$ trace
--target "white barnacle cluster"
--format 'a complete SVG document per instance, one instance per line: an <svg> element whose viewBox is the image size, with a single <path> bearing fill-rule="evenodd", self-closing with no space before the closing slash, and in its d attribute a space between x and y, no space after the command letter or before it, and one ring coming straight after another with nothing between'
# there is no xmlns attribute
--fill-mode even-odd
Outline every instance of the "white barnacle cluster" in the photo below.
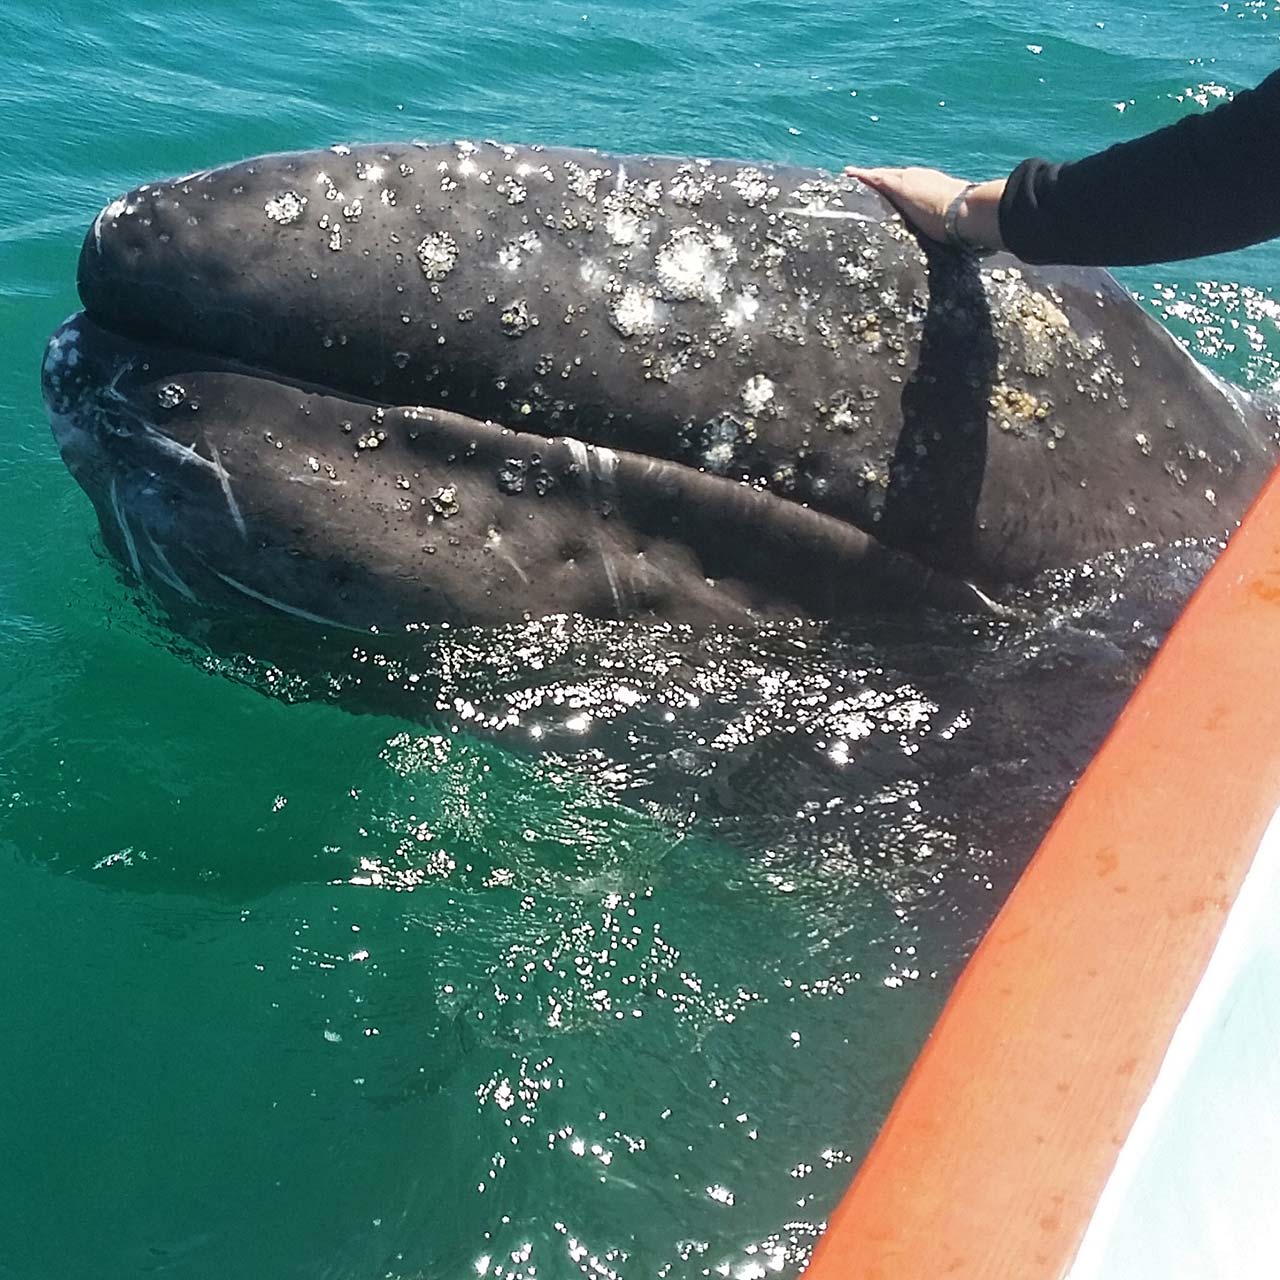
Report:
<svg viewBox="0 0 1280 1280"><path fill-rule="evenodd" d="M547 165L537 166L522 160L515 168L515 175L524 181L538 174L548 181L554 181L554 175Z"/></svg>
<svg viewBox="0 0 1280 1280"><path fill-rule="evenodd" d="M614 328L623 336L629 338L653 335L658 327L657 303L652 293L639 286L629 285L614 296L609 305L609 319Z"/></svg>
<svg viewBox="0 0 1280 1280"><path fill-rule="evenodd" d="M343 193L327 172L321 171L316 174L316 184L324 187L324 198L329 201L342 201L346 199Z"/></svg>
<svg viewBox="0 0 1280 1280"><path fill-rule="evenodd" d="M499 265L508 271L514 272L522 265L526 257L542 252L542 243L536 230L528 230L502 247L498 254Z"/></svg>
<svg viewBox="0 0 1280 1280"><path fill-rule="evenodd" d="M865 407L866 396L860 396L848 391L842 391L834 395L826 405L820 406L820 411L825 420L826 429L852 434L867 423L866 415L862 411Z"/></svg>
<svg viewBox="0 0 1280 1280"><path fill-rule="evenodd" d="M424 237L417 246L416 255L423 272L427 279L435 281L443 280L455 266L459 255L458 245L452 236L446 231L439 231Z"/></svg>
<svg viewBox="0 0 1280 1280"><path fill-rule="evenodd" d="M732 465L744 435L742 425L731 414L725 414L706 424L703 433L702 464L713 473L722 474Z"/></svg>
<svg viewBox="0 0 1280 1280"><path fill-rule="evenodd" d="M747 290L732 297L724 308L722 319L727 328L736 329L744 327L751 323L760 312L761 304L753 286L749 286Z"/></svg>
<svg viewBox="0 0 1280 1280"><path fill-rule="evenodd" d="M597 197L597 185L604 174L604 170L597 168L588 169L573 161L566 161L564 165L567 176L567 184L571 192L588 203L594 204Z"/></svg>
<svg viewBox="0 0 1280 1280"><path fill-rule="evenodd" d="M766 177L759 169L752 167L745 167L739 170L730 184L750 207L754 207L768 200L775 199L779 193L779 188L775 185L771 185Z"/></svg>
<svg viewBox="0 0 1280 1280"><path fill-rule="evenodd" d="M778 340L790 346L805 346L807 339L807 331L805 321L805 314L808 310L807 299L801 298L801 315L793 314L784 301L769 328L770 334Z"/></svg>
<svg viewBox="0 0 1280 1280"><path fill-rule="evenodd" d="M537 318L531 314L527 301L523 299L518 299L506 305L501 314L501 324L504 332L508 337L515 338L521 337L538 324Z"/></svg>
<svg viewBox="0 0 1280 1280"><path fill-rule="evenodd" d="M1067 316L1054 298L1029 287L1021 270L1014 268L997 268L982 273L982 280L991 310L1001 331L1002 348L1016 345L1008 340L1015 339L1022 350L1022 372L1034 376L1043 376L1058 363L1064 351L1068 356L1083 356L1084 352Z"/></svg>
<svg viewBox="0 0 1280 1280"><path fill-rule="evenodd" d="M180 406L187 399L187 392L183 386L175 382L166 384L157 391L157 402L161 408L171 410Z"/></svg>
<svg viewBox="0 0 1280 1280"><path fill-rule="evenodd" d="M450 484L439 487L430 497L430 506L434 514L444 519L452 518L461 510L456 486Z"/></svg>
<svg viewBox="0 0 1280 1280"><path fill-rule="evenodd" d="M836 259L836 275L842 284L848 284L857 289L869 289L876 277L867 262L842 256Z"/></svg>
<svg viewBox="0 0 1280 1280"><path fill-rule="evenodd" d="M360 180L375 183L381 181L385 173L384 167L378 163L357 162L355 166L356 177Z"/></svg>
<svg viewBox="0 0 1280 1280"><path fill-rule="evenodd" d="M652 231L651 219L662 202L662 186L660 181L628 181L621 166L615 187L600 203L603 216L601 220L606 234L615 245L624 247L646 242Z"/></svg>
<svg viewBox="0 0 1280 1280"><path fill-rule="evenodd" d="M700 206L707 195L714 191L715 181L704 162L684 163L677 169L676 174L669 184L669 193L672 200L678 207L693 208Z"/></svg>
<svg viewBox="0 0 1280 1280"><path fill-rule="evenodd" d="M479 149L475 143L465 140L460 140L455 143L457 154L456 172L461 176L470 177L479 172L479 167L474 157Z"/></svg>
<svg viewBox="0 0 1280 1280"><path fill-rule="evenodd" d="M331 219L329 214L321 214L315 223L325 235L325 242L335 254L343 247L342 228L335 213ZM316 185L324 188L324 197L326 201L333 201L341 204L348 199L331 177L322 171L316 174ZM329 151L338 151L338 155L348 155L351 148L341 151L336 147L330 147Z"/></svg>
<svg viewBox="0 0 1280 1280"><path fill-rule="evenodd" d="M603 224L606 233L613 244L620 246L630 246L647 237L647 228L645 220L633 209L619 203L607 208Z"/></svg>
<svg viewBox="0 0 1280 1280"><path fill-rule="evenodd" d="M1050 415L1052 403L1038 397L1028 390L1001 381L994 386L989 395L989 415L999 430L1020 437L1041 435L1050 449L1056 448L1056 442L1066 434L1060 423L1054 424L1046 433L1041 426Z"/></svg>
<svg viewBox="0 0 1280 1280"><path fill-rule="evenodd" d="M847 189L828 177L802 182L792 194L792 199L803 208L816 212L825 211L833 205L842 205L842 192Z"/></svg>
<svg viewBox="0 0 1280 1280"><path fill-rule="evenodd" d="M758 373L748 379L741 389L742 402L748 413L754 417L762 414L775 402L776 390L774 382L764 374Z"/></svg>
<svg viewBox="0 0 1280 1280"><path fill-rule="evenodd" d="M716 301L723 295L727 283L726 268L733 260L733 244L727 237L720 239L697 228L687 227L676 230L657 252L655 263L658 283L663 295L674 300L693 300Z"/></svg>
<svg viewBox="0 0 1280 1280"><path fill-rule="evenodd" d="M302 217L307 201L306 197L293 190L287 190L281 192L266 203L265 212L269 220L281 225L289 225L296 222Z"/></svg>

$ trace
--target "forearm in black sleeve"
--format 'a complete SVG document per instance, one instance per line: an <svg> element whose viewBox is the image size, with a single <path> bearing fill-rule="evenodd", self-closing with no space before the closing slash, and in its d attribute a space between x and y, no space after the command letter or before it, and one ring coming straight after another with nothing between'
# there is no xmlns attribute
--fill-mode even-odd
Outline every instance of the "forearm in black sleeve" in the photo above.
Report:
<svg viewBox="0 0 1280 1280"><path fill-rule="evenodd" d="M1260 85L1207 113L1191 115L1168 127L1069 164L1055 165L1036 159L1025 161L1012 172L1000 204L1001 233L1007 247L1026 262L1092 265L1132 265L1175 260L1226 251L1280 235L1280 74L1277 70Z"/></svg>

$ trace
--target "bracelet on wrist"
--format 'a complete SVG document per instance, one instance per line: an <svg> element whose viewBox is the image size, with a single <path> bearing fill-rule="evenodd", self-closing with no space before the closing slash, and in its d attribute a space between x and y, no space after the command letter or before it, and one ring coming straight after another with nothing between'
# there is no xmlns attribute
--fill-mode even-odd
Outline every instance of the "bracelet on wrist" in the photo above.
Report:
<svg viewBox="0 0 1280 1280"><path fill-rule="evenodd" d="M949 204L944 214L943 221L945 239L947 243L975 254L987 254L994 251L991 248L964 236L959 228L959 219L961 207L980 184L976 183L968 183L954 198Z"/></svg>

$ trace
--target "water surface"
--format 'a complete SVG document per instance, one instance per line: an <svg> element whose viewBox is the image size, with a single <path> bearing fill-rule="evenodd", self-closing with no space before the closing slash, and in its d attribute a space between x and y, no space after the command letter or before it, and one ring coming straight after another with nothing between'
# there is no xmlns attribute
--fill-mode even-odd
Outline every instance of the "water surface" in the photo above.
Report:
<svg viewBox="0 0 1280 1280"><path fill-rule="evenodd" d="M443 645L309 655L299 636L174 625L99 552L91 509L59 462L40 407L37 366L47 332L76 306L73 271L82 231L105 198L140 181L268 151L384 138L468 136L823 164L901 158L987 176L1033 153L1064 157L1149 129L1260 79L1280 61L1280 3L1179 0L1153 13L1134 3L858 3L487 0L423 5L393 0L229 0L207 12L144 0L105 6L8 0L0 59L6 198L0 202L0 854L0 1275L15 1278L676 1276L794 1274L874 1131L963 960L1207 558L1201 548L1118 556L1044 587L1033 622L921 629L780 627L752 636L564 622L456 638ZM1207 262L1125 272L1125 282L1216 372L1257 388L1280 374L1273 245ZM551 733L529 740L529 706Z"/></svg>

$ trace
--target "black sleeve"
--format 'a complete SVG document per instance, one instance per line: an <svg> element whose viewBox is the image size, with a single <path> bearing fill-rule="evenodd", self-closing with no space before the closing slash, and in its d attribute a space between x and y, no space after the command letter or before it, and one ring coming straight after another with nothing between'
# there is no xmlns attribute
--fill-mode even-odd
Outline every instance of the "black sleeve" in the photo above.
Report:
<svg viewBox="0 0 1280 1280"><path fill-rule="evenodd" d="M1158 131L1068 164L1056 165L1037 159L1023 161L1010 176L999 209L1001 233L1009 249L1026 262L1089 265L1136 265L1214 254L1280 236L1280 74L1277 70L1253 90L1244 91L1211 112L1194 114Z"/></svg>

